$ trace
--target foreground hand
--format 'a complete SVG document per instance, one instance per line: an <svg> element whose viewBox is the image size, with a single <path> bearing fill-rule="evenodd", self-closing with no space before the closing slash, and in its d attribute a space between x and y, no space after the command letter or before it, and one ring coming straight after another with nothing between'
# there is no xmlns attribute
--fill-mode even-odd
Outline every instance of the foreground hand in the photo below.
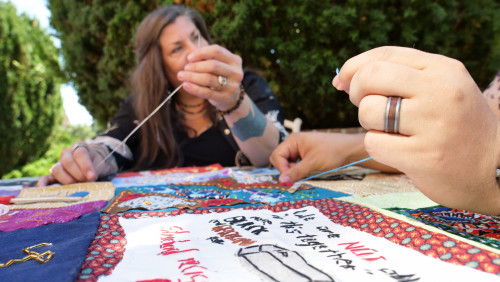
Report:
<svg viewBox="0 0 500 282"><path fill-rule="evenodd" d="M97 180L97 174L93 164L102 159L103 158L88 146L91 146L82 142L77 142L70 148L64 149L61 153L60 161L53 165L50 170L50 174L45 176L41 177L36 186L46 186L57 182L64 185L81 182L88 182Z"/></svg>
<svg viewBox="0 0 500 282"><path fill-rule="evenodd" d="M361 159L364 151L362 148L364 134L343 134L339 133L303 132L292 134L275 149L270 158L270 162L281 172L279 182L294 182L303 178L313 171L325 171L335 168L353 161Z"/></svg>
<svg viewBox="0 0 500 282"><path fill-rule="evenodd" d="M499 164L499 126L496 118L489 108L479 89L462 63L444 56L426 53L414 49L393 47L382 47L365 52L347 61L332 82L336 88L348 92L352 102L359 107L359 120L362 126L369 131L365 138L365 148L375 160L398 169L407 174L421 191L431 199L445 206L485 213L500 214L500 190L495 178L495 171ZM389 96L402 96L399 123L399 134L384 133L384 124L387 101Z"/></svg>
<svg viewBox="0 0 500 282"><path fill-rule="evenodd" d="M220 110L226 110L232 107L238 101L240 90L240 85L243 78L242 61L241 57L237 56L226 49L218 45L212 45L204 47L198 48L188 56L188 64L185 66L184 71L180 71L177 76L180 81L184 82L183 89L192 94L205 98L213 105Z"/></svg>

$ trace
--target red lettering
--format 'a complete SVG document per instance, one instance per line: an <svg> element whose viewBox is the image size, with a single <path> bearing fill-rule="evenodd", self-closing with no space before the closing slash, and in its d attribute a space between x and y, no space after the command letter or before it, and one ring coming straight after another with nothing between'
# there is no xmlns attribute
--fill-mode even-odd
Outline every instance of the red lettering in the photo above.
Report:
<svg viewBox="0 0 500 282"><path fill-rule="evenodd" d="M184 231L181 227L175 226L172 227L168 229L162 229L161 232L161 241L160 248L162 251L157 255L163 255L163 256L180 253L192 251L199 251L199 249L194 249L196 248L191 249L181 250L176 247L175 248L175 243L183 243L191 241L189 240L180 240L176 241L175 238L175 234L189 233L189 231ZM173 230L174 228L178 230Z"/></svg>

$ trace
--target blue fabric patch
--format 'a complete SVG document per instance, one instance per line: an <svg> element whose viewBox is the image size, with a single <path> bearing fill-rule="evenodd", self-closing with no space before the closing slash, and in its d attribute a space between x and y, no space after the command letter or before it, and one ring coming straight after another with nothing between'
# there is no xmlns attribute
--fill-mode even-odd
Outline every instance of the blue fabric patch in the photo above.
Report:
<svg viewBox="0 0 500 282"><path fill-rule="evenodd" d="M75 220L64 223L54 223L33 228L27 229L22 229L9 232L0 232L0 263L5 264L8 260L22 258L26 256L22 249L36 245L40 243L52 243L52 246L46 246L30 249L40 254L49 250L55 253L52 259L45 263L40 263L34 260L30 260L20 263L15 263L8 267L0 268L0 280L7 279L10 281L73 281L75 280L84 261L89 245L93 241L100 219L100 212L95 212Z"/></svg>
<svg viewBox="0 0 500 282"><path fill-rule="evenodd" d="M247 187L239 189L225 189L215 186L210 185L188 184L175 184L159 185L155 184L153 185L146 185L117 188L115 193L118 194L123 190L129 190L135 193L162 193L188 199L206 200L209 199L224 199L228 198L239 199L249 202L260 202L253 204L242 204L238 207L251 206L259 206L265 204L275 204L279 202L306 200L315 200L329 198L338 198L345 197L350 195L343 193L319 188L315 188L304 190L300 190L294 193L278 189L254 188ZM176 210L174 209L164 209L167 210Z"/></svg>

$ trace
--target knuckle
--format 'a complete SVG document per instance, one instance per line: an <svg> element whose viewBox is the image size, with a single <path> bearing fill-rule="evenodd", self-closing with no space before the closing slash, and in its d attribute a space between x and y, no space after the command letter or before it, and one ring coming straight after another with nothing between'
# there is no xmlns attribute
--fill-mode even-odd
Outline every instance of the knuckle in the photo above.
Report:
<svg viewBox="0 0 500 282"><path fill-rule="evenodd" d="M446 80L441 82L439 86L440 91L447 101L452 104L458 104L463 103L466 99L468 95L467 94L461 86L456 84L454 81L448 81Z"/></svg>
<svg viewBox="0 0 500 282"><path fill-rule="evenodd" d="M219 61L216 60L206 61L206 67L205 71L209 73L217 73L217 71L221 69L221 65Z"/></svg>
<svg viewBox="0 0 500 282"><path fill-rule="evenodd" d="M381 64L377 62L373 62L365 65L360 68L356 74L358 80L363 81L368 81L374 77L376 77L383 71L382 68ZM363 87L366 83L363 83L359 86L361 90L365 90L367 88Z"/></svg>
<svg viewBox="0 0 500 282"><path fill-rule="evenodd" d="M460 61L456 59L452 58L444 57L445 56L439 55L445 58L444 59L448 60L450 61L446 64L450 65L451 69L453 69L461 73L467 73L467 70L465 65Z"/></svg>
<svg viewBox="0 0 500 282"><path fill-rule="evenodd" d="M60 159L61 159L69 153L71 153L71 148L66 148L62 150L60 154Z"/></svg>
<svg viewBox="0 0 500 282"><path fill-rule="evenodd" d="M241 56L237 55L233 55L235 56L235 61L238 65L242 65L242 60Z"/></svg>
<svg viewBox="0 0 500 282"><path fill-rule="evenodd" d="M395 47L389 46L383 46L375 49L376 54L377 52L377 57L381 60L386 60L390 58L393 54L395 50Z"/></svg>
<svg viewBox="0 0 500 282"><path fill-rule="evenodd" d="M368 125L364 117L365 116L360 113L362 112L358 112L358 120L360 124L361 127L368 130Z"/></svg>
<svg viewBox="0 0 500 282"><path fill-rule="evenodd" d="M359 103L358 108L358 118L360 119L365 116L370 112L370 103L368 103L368 99L367 98L363 98Z"/></svg>
<svg viewBox="0 0 500 282"><path fill-rule="evenodd" d="M67 167L72 163L72 158L68 157L67 156L69 155L64 155L66 156L61 157L59 161L60 165L58 165L62 168Z"/></svg>
<svg viewBox="0 0 500 282"><path fill-rule="evenodd" d="M243 80L244 74L242 69L240 68L235 72L234 76L236 81L241 82Z"/></svg>
<svg viewBox="0 0 500 282"><path fill-rule="evenodd" d="M55 175L59 174L59 173L61 169L60 165L57 165L57 163L51 167L50 170L50 174Z"/></svg>
<svg viewBox="0 0 500 282"><path fill-rule="evenodd" d="M368 132L365 136L364 141L365 149L368 153L371 156L375 156L378 148L374 138L373 139L374 135L370 132Z"/></svg>

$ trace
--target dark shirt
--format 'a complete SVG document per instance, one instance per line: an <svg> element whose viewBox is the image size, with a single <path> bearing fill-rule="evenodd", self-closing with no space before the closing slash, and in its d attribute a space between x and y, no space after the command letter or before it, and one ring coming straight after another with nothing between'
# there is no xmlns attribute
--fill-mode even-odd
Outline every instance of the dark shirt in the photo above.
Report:
<svg viewBox="0 0 500 282"><path fill-rule="evenodd" d="M178 132L175 137L178 145L179 145L183 159L182 160L182 166L206 166L214 163L214 160L223 166L235 166L235 158L236 152L216 127L212 126L200 135L190 139L185 132Z"/></svg>
<svg viewBox="0 0 500 282"><path fill-rule="evenodd" d="M224 119L221 119L216 126L211 127L199 136L193 138L189 138L186 133L179 130L174 130L175 139L180 149L182 159L179 166L203 166L218 163L224 166L233 166L237 164L235 160L239 149L235 140ZM282 109L274 94L265 80L254 72L249 71L245 71L242 84L247 94L263 114L274 112L279 123L280 135L280 142L286 137L286 133L283 128L284 114ZM135 128L137 124L131 104L131 98L129 97L121 103L119 110L115 117L110 123L111 128L116 128L107 132L102 136L109 136L117 139L122 140ZM126 143L132 152L134 158L139 154L140 142L139 134L141 133L140 129L131 136ZM125 159L119 156L116 159L120 168L127 168L132 165ZM244 155L237 162L243 165L251 165Z"/></svg>

